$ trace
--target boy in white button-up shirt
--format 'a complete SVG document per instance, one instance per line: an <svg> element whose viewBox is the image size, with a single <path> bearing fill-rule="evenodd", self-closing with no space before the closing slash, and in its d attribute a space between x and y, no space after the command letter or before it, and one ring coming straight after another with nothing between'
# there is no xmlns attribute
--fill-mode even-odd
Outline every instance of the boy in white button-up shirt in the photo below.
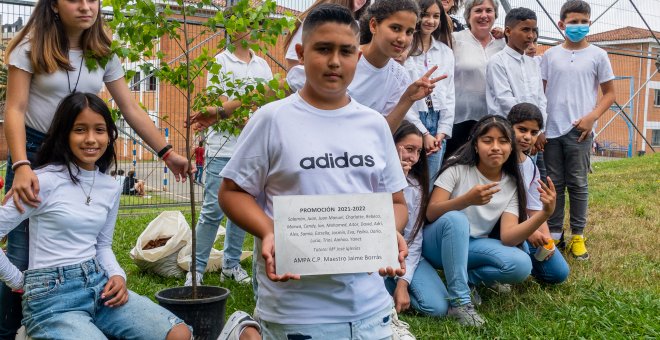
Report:
<svg viewBox="0 0 660 340"><path fill-rule="evenodd" d="M514 105L525 102L534 104L542 111L544 123L547 119L546 109L547 101L543 89L543 85L538 65L534 59L525 55L525 50L534 43L538 29L536 14L531 10L523 7L512 9L507 15L505 21L505 34L507 38L507 46L490 59L486 70L488 114L506 116Z"/></svg>

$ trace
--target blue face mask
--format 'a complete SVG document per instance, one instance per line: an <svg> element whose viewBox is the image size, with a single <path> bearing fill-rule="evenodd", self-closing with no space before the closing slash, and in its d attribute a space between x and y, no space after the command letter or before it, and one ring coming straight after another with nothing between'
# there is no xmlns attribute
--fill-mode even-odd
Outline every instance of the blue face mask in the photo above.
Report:
<svg viewBox="0 0 660 340"><path fill-rule="evenodd" d="M589 32L589 24L570 24L566 25L565 34L567 38L571 41L575 43L579 42L584 39Z"/></svg>

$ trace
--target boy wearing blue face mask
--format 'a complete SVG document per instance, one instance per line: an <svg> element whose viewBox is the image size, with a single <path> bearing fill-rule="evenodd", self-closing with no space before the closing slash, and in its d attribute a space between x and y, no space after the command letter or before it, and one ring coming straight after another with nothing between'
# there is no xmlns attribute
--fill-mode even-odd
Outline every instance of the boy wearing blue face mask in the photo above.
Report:
<svg viewBox="0 0 660 340"><path fill-rule="evenodd" d="M589 257L585 244L584 231L586 224L588 204L588 190L587 175L589 167L589 156L593 139L592 129L595 123L609 108L615 100L613 71L606 51L588 43L585 38L589 31L591 13L589 4L584 1L567 1L561 8L558 26L565 31L566 39L564 43L550 49L544 54L541 64L542 74L547 100L547 123L545 135L539 136L536 145L539 150L543 150L548 174L555 184L557 195L556 209L548 221L551 234L556 243L563 242L563 230L565 195L566 188L570 199L570 223L572 238L566 246L575 258L585 260ZM604 95L598 100L598 86Z"/></svg>

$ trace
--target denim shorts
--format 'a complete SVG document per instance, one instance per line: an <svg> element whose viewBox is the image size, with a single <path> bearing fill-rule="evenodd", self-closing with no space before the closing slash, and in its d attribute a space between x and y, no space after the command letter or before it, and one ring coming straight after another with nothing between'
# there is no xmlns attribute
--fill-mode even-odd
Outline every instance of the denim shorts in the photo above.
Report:
<svg viewBox="0 0 660 340"><path fill-rule="evenodd" d="M365 318L354 322L314 324L278 324L261 320L260 324L262 328L262 336L264 340L297 340L320 339L347 340L367 340L388 339L392 339L391 320L392 307L391 306Z"/></svg>
<svg viewBox="0 0 660 340"><path fill-rule="evenodd" d="M52 339L106 339L110 337L126 339L165 339L171 328L184 322L170 312L144 297L130 291L128 302L120 307L111 308L104 305L104 301L100 296L108 279L105 272L94 258L79 264L60 267L29 270L25 271L24 292L22 303L24 317L22 322L26 327L28 335L33 338Z"/></svg>

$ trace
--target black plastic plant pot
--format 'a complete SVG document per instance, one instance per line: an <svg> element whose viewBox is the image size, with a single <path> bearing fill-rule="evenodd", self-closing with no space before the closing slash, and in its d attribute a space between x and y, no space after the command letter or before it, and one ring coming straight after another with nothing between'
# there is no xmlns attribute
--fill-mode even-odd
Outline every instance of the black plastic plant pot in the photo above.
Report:
<svg viewBox="0 0 660 340"><path fill-rule="evenodd" d="M226 301L230 293L229 289L213 286L198 286L197 291L198 299L192 299L192 287L178 287L165 289L156 293L155 297L159 304L183 320L193 328L194 338L198 340L216 340L223 328L225 320L225 315Z"/></svg>

